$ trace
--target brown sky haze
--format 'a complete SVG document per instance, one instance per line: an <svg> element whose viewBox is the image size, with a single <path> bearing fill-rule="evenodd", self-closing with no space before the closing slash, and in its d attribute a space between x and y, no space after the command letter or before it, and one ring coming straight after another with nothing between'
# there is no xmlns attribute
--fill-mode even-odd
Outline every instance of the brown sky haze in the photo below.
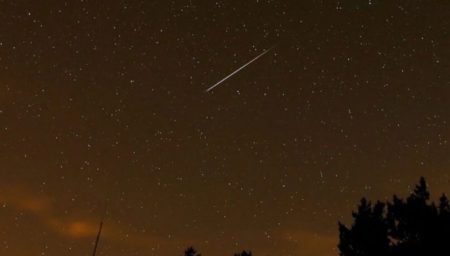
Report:
<svg viewBox="0 0 450 256"><path fill-rule="evenodd" d="M34 256L39 255L90 255L100 219L104 218L105 226L98 255L121 256L180 255L187 246L193 245L204 255L226 256L245 249L253 251L256 256L276 255L337 256L338 221L349 223L352 211L361 197L384 200L395 194L406 196L421 175L426 177L434 197L449 190L450 85L448 1L218 1L89 1L49 1L0 1L0 175L0 255ZM270 51L207 93L206 89L274 45Z"/></svg>

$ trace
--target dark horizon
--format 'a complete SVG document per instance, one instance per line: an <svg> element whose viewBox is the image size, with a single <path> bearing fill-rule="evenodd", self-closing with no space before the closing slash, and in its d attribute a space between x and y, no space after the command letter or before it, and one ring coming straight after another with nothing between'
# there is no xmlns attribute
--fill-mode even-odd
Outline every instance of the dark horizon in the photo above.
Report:
<svg viewBox="0 0 450 256"><path fill-rule="evenodd" d="M363 195L370 200L391 198L392 194L407 196L419 177L425 176L433 193L449 192L450 83L448 1L283 1L262 0L201 2L192 0L168 1L113 0L109 1L5 1L0 5L0 255L30 256L41 255L91 255L99 223L103 218L105 223L97 255L122 256L180 255L187 246L194 245L204 255L226 256L244 250L252 250L254 256L277 255L327 256L338 255L338 222L351 223L350 213ZM210 91L204 91L260 55L257 59Z"/></svg>

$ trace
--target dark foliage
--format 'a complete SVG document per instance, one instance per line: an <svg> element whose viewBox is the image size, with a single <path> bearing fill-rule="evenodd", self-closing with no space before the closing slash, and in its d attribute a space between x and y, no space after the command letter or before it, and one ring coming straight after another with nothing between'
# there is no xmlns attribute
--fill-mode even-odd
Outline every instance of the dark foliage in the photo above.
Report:
<svg viewBox="0 0 450 256"><path fill-rule="evenodd" d="M201 256L201 254L197 253L197 252L192 246L188 248L187 248L184 253L184 256Z"/></svg>
<svg viewBox="0 0 450 256"><path fill-rule="evenodd" d="M252 256L252 255L251 251L248 252L244 250L244 251L241 252L243 253L235 253L234 256Z"/></svg>
<svg viewBox="0 0 450 256"><path fill-rule="evenodd" d="M406 255L410 256L429 255L450 255L450 208L448 198L444 195L441 196L438 207L434 202L430 202L430 196L425 179L421 178L419 183L409 197L405 200L401 199L394 195L392 202L383 203L377 202L373 205L363 197L357 211L352 214L353 218L352 226L348 228L344 225L339 223L340 240L338 245L341 256L401 256Z"/></svg>
<svg viewBox="0 0 450 256"><path fill-rule="evenodd" d="M188 247L184 252L184 256L201 256L201 254L197 253L197 251L191 246L192 247ZM240 253L235 253L234 256L252 256L252 252L250 251L245 251L245 250Z"/></svg>

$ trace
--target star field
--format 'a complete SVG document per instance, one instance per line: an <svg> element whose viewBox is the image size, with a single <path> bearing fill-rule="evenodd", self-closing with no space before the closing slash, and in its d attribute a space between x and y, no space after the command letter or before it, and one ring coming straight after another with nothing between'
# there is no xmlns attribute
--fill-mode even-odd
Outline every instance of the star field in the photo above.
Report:
<svg viewBox="0 0 450 256"><path fill-rule="evenodd" d="M359 199L364 195L373 200L386 198L395 193L405 196L422 175L426 177L434 197L449 190L450 84L449 27L450 1L273 1L269 0L235 1L118 1L4 1L0 6L0 254L21 256L42 255L90 255L100 219L105 219L98 255L179 255L191 244L204 255L226 256L248 248L256 255L291 255L320 256L337 255L338 221L348 222ZM269 52L209 92L205 90L273 45Z"/></svg>

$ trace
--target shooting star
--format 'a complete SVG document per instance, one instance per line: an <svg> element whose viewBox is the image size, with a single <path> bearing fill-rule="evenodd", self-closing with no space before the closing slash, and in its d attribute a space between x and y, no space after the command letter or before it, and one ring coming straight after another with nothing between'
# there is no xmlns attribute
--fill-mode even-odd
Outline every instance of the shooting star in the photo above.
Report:
<svg viewBox="0 0 450 256"><path fill-rule="evenodd" d="M243 69L247 66L251 64L251 63L255 61L267 53L275 47L276 46L272 46L272 47L266 50L262 53L257 56L242 66L227 76L218 82L207 89L206 88L205 92L209 92L210 91L228 79Z"/></svg>

